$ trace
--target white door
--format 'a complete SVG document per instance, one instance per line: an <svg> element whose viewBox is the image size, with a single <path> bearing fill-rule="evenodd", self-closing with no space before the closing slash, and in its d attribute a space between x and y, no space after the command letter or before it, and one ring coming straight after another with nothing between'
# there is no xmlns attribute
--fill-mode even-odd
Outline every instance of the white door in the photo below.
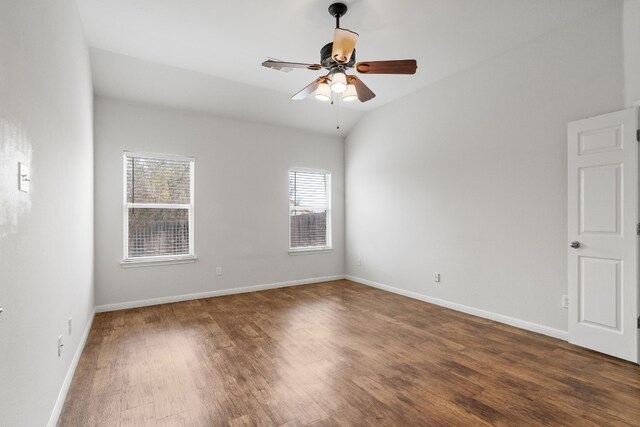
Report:
<svg viewBox="0 0 640 427"><path fill-rule="evenodd" d="M638 121L635 109L621 111L568 123L568 250L569 307L569 342L637 363L639 351L638 328L639 303L638 282L638 144L636 137Z"/></svg>

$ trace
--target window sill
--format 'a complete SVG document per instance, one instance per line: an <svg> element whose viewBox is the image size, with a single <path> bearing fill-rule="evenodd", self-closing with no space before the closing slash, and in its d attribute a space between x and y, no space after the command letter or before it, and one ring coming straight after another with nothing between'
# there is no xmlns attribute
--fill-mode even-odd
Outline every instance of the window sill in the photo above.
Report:
<svg viewBox="0 0 640 427"><path fill-rule="evenodd" d="M328 253L333 251L333 247L318 247L316 248L307 248L295 249L291 249L288 251L289 255L305 255L319 253Z"/></svg>
<svg viewBox="0 0 640 427"><path fill-rule="evenodd" d="M141 267L163 265L168 265L181 264L194 263L198 257L192 256L186 256L188 257L172 258L167 258L163 257L158 259L147 258L143 259L135 259L123 260L120 265L124 268L128 268Z"/></svg>

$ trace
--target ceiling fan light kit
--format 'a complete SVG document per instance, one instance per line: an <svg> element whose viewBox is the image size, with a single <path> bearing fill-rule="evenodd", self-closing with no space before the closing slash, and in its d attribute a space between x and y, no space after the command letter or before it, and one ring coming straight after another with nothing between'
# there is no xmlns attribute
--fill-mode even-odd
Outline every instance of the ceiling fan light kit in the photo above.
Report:
<svg viewBox="0 0 640 427"><path fill-rule="evenodd" d="M348 9L344 3L334 3L329 6L329 12L336 20L336 25L333 42L327 44L320 50L321 58L320 64L311 64L281 61L270 59L262 63L263 66L281 71L290 71L295 68L304 68L315 71L323 69L328 70L328 74L317 79L292 97L293 100L303 100L313 93L316 99L323 101L331 101L333 92L340 96L343 101L348 102L357 99L364 103L374 98L375 94L356 76L347 74L346 71L353 69L360 74L415 74L417 67L416 59L383 61L368 61L356 63L356 52L355 48L359 35L355 32L340 27L340 18L344 16Z"/></svg>
<svg viewBox="0 0 640 427"><path fill-rule="evenodd" d="M330 86L332 92L340 94L346 91L347 87L347 79L346 75L343 70L339 69L333 69L330 74L331 83Z"/></svg>
<svg viewBox="0 0 640 427"><path fill-rule="evenodd" d="M315 98L321 101L326 102L330 102L332 99L332 90L328 83L320 83L317 88L315 92Z"/></svg>
<svg viewBox="0 0 640 427"><path fill-rule="evenodd" d="M358 99L357 91L354 84L348 84L347 87L346 91L342 94L342 101L346 102L350 102L355 100Z"/></svg>

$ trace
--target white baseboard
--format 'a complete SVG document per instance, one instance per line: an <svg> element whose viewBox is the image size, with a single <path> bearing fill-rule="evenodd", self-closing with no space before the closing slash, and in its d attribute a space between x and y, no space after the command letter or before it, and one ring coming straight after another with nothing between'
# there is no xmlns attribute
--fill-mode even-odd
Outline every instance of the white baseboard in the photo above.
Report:
<svg viewBox="0 0 640 427"><path fill-rule="evenodd" d="M330 276L296 280L244 287L172 296L96 306L95 313L104 312L162 304L243 293L287 287L345 279L422 301L509 325L566 341L568 340L568 332L527 321L452 302L397 288L354 276L346 275Z"/></svg>
<svg viewBox="0 0 640 427"><path fill-rule="evenodd" d="M91 329L95 314L96 311L92 312L76 350L61 388L51 415L46 427L55 427L58 421L60 415L68 392L78 364L83 351Z"/></svg>
<svg viewBox="0 0 640 427"><path fill-rule="evenodd" d="M566 341L568 340L568 332L527 321L515 318L452 302L405 290L382 284L361 278L347 275L345 278L352 281L422 301L451 309L505 324L545 335Z"/></svg>
<svg viewBox="0 0 640 427"><path fill-rule="evenodd" d="M287 287L345 279L345 275L337 275L335 276L330 276L296 280L244 287L188 294L140 300L96 306L95 312L104 312L155 305L206 298L244 293Z"/></svg>

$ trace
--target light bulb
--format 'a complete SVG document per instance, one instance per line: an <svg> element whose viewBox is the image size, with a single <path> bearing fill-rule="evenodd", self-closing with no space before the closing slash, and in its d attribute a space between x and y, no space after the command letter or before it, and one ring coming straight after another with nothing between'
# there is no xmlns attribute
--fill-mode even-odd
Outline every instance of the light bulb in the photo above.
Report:
<svg viewBox="0 0 640 427"><path fill-rule="evenodd" d="M321 83L318 87L315 94L315 98L322 101L327 102L331 101L331 90L330 86L326 83Z"/></svg>
<svg viewBox="0 0 640 427"><path fill-rule="evenodd" d="M348 84L347 87L346 91L342 94L342 100L345 102L349 102L358 99L357 92L355 85L351 84Z"/></svg>
<svg viewBox="0 0 640 427"><path fill-rule="evenodd" d="M347 82L346 75L341 71L337 71L331 75L331 90L335 93L343 93L347 88Z"/></svg>

